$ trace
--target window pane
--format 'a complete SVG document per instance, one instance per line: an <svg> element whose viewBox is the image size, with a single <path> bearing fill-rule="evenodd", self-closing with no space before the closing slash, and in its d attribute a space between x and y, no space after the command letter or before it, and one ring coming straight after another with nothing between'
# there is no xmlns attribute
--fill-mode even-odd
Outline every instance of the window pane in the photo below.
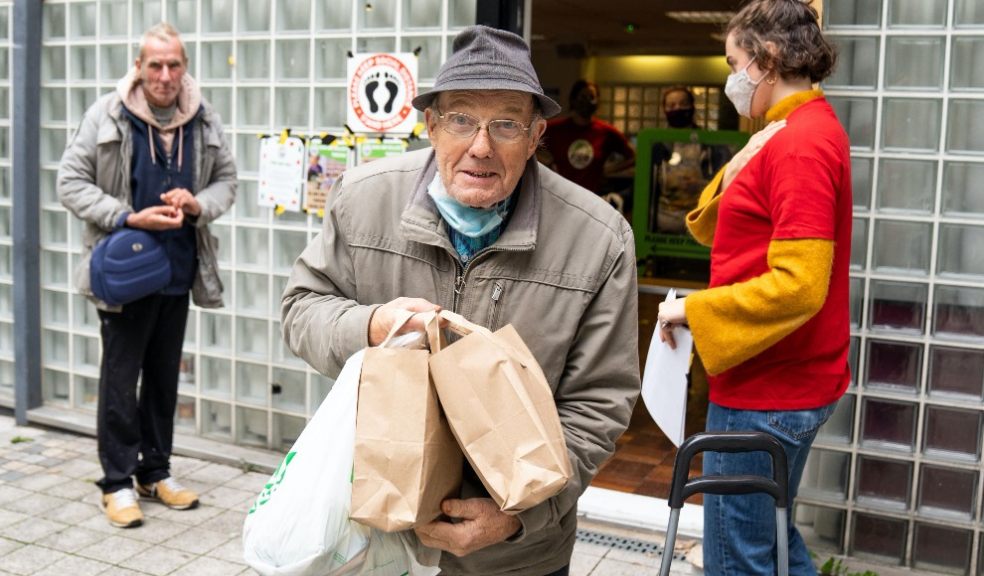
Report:
<svg viewBox="0 0 984 576"><path fill-rule="evenodd" d="M858 513L854 519L853 541L850 552L860 557L871 557L896 564L901 564L906 540L906 521L874 516L868 514Z"/></svg>
<svg viewBox="0 0 984 576"><path fill-rule="evenodd" d="M981 431L981 414L976 412L929 406L926 411L926 423L924 449L926 453L941 451L959 454L977 460L980 455Z"/></svg>
<svg viewBox="0 0 984 576"><path fill-rule="evenodd" d="M932 233L932 224L928 223L878 220L875 223L873 244L874 248L872 266L877 270L885 272L923 276L928 274L930 261L930 249Z"/></svg>
<svg viewBox="0 0 984 576"><path fill-rule="evenodd" d="M962 152L972 154L979 154L984 153L984 101L951 100L948 114L947 149L952 152Z"/></svg>
<svg viewBox="0 0 984 576"><path fill-rule="evenodd" d="M984 194L980 194L977 186L984 178L984 164L978 163L954 162L945 162L942 195L942 214L947 215L980 218L984 217Z"/></svg>
<svg viewBox="0 0 984 576"><path fill-rule="evenodd" d="M977 472L947 468L930 465L923 465L920 472L919 501L920 512L955 514L965 518L972 518L976 506L976 484Z"/></svg>
<svg viewBox="0 0 984 576"><path fill-rule="evenodd" d="M943 286L938 286L935 293L934 322L934 333L938 335L970 337L978 341L984 333L984 290L977 288L966 288Z"/></svg>
<svg viewBox="0 0 984 576"><path fill-rule="evenodd" d="M858 98L849 98L830 96L828 100L848 134L852 148L872 150L874 144L875 112L875 103L874 99Z"/></svg>
<svg viewBox="0 0 984 576"><path fill-rule="evenodd" d="M941 122L941 100L885 98L882 122L882 147L887 150L938 151Z"/></svg>
<svg viewBox="0 0 984 576"><path fill-rule="evenodd" d="M885 86L890 89L920 89L939 90L942 84L944 65L944 37L891 37L887 40L885 78ZM872 65L878 65L873 60Z"/></svg>
<svg viewBox="0 0 984 576"><path fill-rule="evenodd" d="M929 570L936 572L947 572L959 574L966 574L969 567L972 543L972 532L944 527L918 523L915 529L914 556L914 568Z"/></svg>
<svg viewBox="0 0 984 576"><path fill-rule="evenodd" d="M929 389L930 395L939 394L943 395L952 394L968 396L977 399L984 398L984 351L932 346L930 355L931 359L929 379Z"/></svg>
<svg viewBox="0 0 984 576"><path fill-rule="evenodd" d="M936 161L882 159L879 164L879 178L877 204L878 211L889 213L895 212L929 214L934 209L937 175L937 165Z"/></svg>
<svg viewBox="0 0 984 576"><path fill-rule="evenodd" d="M913 284L873 280L870 285L869 326L876 329L902 330L911 332L922 333L925 320L927 297L927 285Z"/></svg>
<svg viewBox="0 0 984 576"><path fill-rule="evenodd" d="M892 388L896 391L914 393L918 390L921 361L921 354L922 346L918 344L899 343L869 340L868 345L867 375L866 382L867 386Z"/></svg>
<svg viewBox="0 0 984 576"><path fill-rule="evenodd" d="M973 276L984 278L984 227L949 224L941 224L938 254L938 272L942 275Z"/></svg>
<svg viewBox="0 0 984 576"><path fill-rule="evenodd" d="M938 27L943 26L946 15L947 0L890 0L889 11L889 27L911 27L915 26L922 27Z"/></svg>
<svg viewBox="0 0 984 576"><path fill-rule="evenodd" d="M916 414L917 410L915 404L876 399L866 398L863 406L862 443L885 444L885 447L895 449L909 449L913 447Z"/></svg>
<svg viewBox="0 0 984 576"><path fill-rule="evenodd" d="M868 37L855 37L834 36L830 37L839 50L836 70L824 82L824 88L839 88L876 89L877 75L879 39Z"/></svg>

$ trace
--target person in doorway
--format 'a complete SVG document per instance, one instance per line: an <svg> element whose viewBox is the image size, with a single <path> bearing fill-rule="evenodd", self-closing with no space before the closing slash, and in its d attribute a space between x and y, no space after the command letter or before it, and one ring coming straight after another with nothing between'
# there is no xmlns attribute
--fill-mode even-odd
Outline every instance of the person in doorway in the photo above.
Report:
<svg viewBox="0 0 984 576"><path fill-rule="evenodd" d="M789 465L789 499L795 498L813 440L849 384L849 277L852 201L848 137L822 92L811 87L831 73L836 54L819 29L816 11L802 0L751 0L733 17L727 28L726 53L731 72L724 91L742 116L765 117L768 122L703 191L698 207L688 215L688 228L697 240L712 246L710 288L659 306L660 338L673 344L673 327L688 324L692 332L696 348L711 378L707 431L754 430L771 433L785 446ZM709 575L774 574L776 545L773 501L766 495L731 496L704 496L704 570ZM732 454L706 453L703 474L772 474L768 456L758 453ZM816 575L809 552L790 518L789 525L790 575Z"/></svg>
<svg viewBox="0 0 984 576"><path fill-rule="evenodd" d="M598 89L594 84L583 79L575 82L569 94L570 112L568 116L551 120L548 124L546 133L543 139L544 146L539 155L541 161L566 178L597 194L603 195L616 190L609 190L608 181L611 176L629 169L634 165L635 151L622 133L615 127L594 117L598 107Z"/></svg>
<svg viewBox="0 0 984 576"><path fill-rule="evenodd" d="M143 518L136 496L156 499L174 509L194 508L199 496L172 478L169 468L179 373L190 292L196 304L205 308L222 306L222 286L216 264L216 241L206 226L233 205L238 175L217 114L202 96L195 81L186 73L187 55L178 31L164 22L145 31L135 65L111 93L104 95L86 112L75 135L65 151L58 171L57 190L63 205L83 222L83 254L74 276L77 289L95 302L101 322L102 353L97 414L98 452L104 475L97 483L103 493L102 504L109 522L116 527L139 527ZM112 306L94 297L90 284L92 249L100 240L124 226L151 231L166 249L172 272L170 284L159 292L122 306Z"/></svg>
<svg viewBox="0 0 984 576"><path fill-rule="evenodd" d="M524 40L513 33L476 25L463 30L453 41L453 53L441 67L432 90L412 100L423 113L433 147L350 169L333 185L322 230L295 262L282 299L282 326L288 347L324 375L337 375L347 358L364 347L380 344L402 311L450 309L493 330L512 323L540 364L553 391L575 476L560 494L517 515L503 514L466 463L460 497L446 500L441 507L448 518L415 529L424 545L442 550L441 573L449 575L567 575L575 538L577 501L627 426L639 391L636 266L632 231L625 219L595 195L539 165L534 156L549 117L560 107L543 93ZM420 319L413 319L410 330L423 330Z"/></svg>
<svg viewBox="0 0 984 576"><path fill-rule="evenodd" d="M666 89L663 94L662 107L667 124L670 128L683 129L698 129L699 127L695 121L695 98L693 92L685 86L677 85Z"/></svg>

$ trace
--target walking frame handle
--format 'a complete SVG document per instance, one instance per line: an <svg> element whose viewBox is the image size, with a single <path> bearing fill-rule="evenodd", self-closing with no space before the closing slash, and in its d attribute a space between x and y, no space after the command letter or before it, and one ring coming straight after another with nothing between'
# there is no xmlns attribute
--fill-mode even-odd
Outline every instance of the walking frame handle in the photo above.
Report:
<svg viewBox="0 0 984 576"><path fill-rule="evenodd" d="M685 440L676 454L669 500L670 508L678 509L682 508L684 501L695 493L732 494L765 493L773 497L778 508L788 508L788 492L787 488L788 470L786 454L780 442L771 435L758 432L722 432L708 433L704 432L693 435ZM773 476L771 480L761 476L703 476L692 479L689 478L690 463L695 455L704 451L725 452L742 452L761 451L770 453L773 464Z"/></svg>

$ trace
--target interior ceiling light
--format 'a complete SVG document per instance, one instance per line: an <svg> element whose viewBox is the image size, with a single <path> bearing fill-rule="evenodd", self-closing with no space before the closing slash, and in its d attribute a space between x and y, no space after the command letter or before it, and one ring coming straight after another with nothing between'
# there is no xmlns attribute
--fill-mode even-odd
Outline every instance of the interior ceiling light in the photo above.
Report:
<svg viewBox="0 0 984 576"><path fill-rule="evenodd" d="M674 20L685 23L698 24L726 24L736 13L729 11L668 11L665 15Z"/></svg>

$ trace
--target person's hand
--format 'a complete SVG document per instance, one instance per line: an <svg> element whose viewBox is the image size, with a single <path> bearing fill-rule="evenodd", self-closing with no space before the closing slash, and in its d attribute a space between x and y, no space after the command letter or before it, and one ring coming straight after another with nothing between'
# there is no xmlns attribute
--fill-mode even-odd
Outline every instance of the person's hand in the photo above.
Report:
<svg viewBox="0 0 984 576"><path fill-rule="evenodd" d="M393 326L401 317L400 310L408 310L415 313L420 312L440 311L441 307L424 299L400 297L385 304L376 309L370 318L369 333L369 346L377 346L383 342ZM414 331L424 332L426 328L422 318L415 316L408 321L398 332L398 334Z"/></svg>
<svg viewBox="0 0 984 576"><path fill-rule="evenodd" d="M198 216L201 210L200 206L195 196L188 190L184 188L175 188L161 195L161 200L168 205L181 210L193 216Z"/></svg>
<svg viewBox="0 0 984 576"><path fill-rule="evenodd" d="M752 136L746 144L728 163L726 167L721 186L721 190L726 190L735 178L748 163L765 145L777 132L786 126L786 120L784 119L769 124L764 128Z"/></svg>
<svg viewBox="0 0 984 576"><path fill-rule="evenodd" d="M516 517L502 512L491 498L474 498L472 499L446 499L442 504L442 510L447 517L460 519L460 522L454 523L438 520L415 528L416 535L425 546L442 550L460 557L505 540L520 530L522 524Z"/></svg>
<svg viewBox="0 0 984 576"><path fill-rule="evenodd" d="M659 331L660 341L668 344L671 349L676 349L676 344L673 335L673 328L678 325L685 325L686 321L685 298L678 298L669 302L665 301L659 304L657 320L659 323Z"/></svg>
<svg viewBox="0 0 984 576"><path fill-rule="evenodd" d="M184 212L181 210L172 206L150 206L138 212L128 214L126 221L126 225L131 228L135 228L156 231L166 230L180 228L183 224Z"/></svg>

